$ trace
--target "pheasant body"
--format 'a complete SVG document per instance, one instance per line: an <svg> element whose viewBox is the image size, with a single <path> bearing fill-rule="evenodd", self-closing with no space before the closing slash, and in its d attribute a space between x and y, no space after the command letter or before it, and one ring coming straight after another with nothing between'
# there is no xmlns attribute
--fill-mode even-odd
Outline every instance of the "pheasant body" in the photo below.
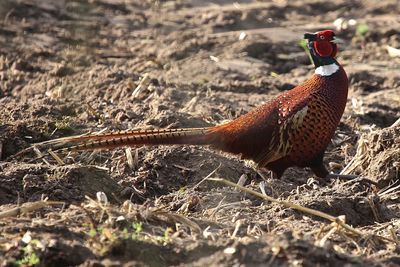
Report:
<svg viewBox="0 0 400 267"><path fill-rule="evenodd" d="M328 176L328 172L323 164L323 156L344 111L347 99L348 81L345 71L334 58L337 49L332 31L328 30L312 34L305 34L305 38L308 39L308 47L316 68L315 74L303 83L293 89L279 95L274 99L260 106L228 123L206 128L173 129L142 131L133 131L117 132L106 134L61 138L54 143L62 143L61 151L74 151L103 148L107 149L124 146L185 144L200 145L209 145L216 149L239 155L243 158L253 160L259 168L265 168L270 170L279 178L287 168L293 166L310 167L317 176L322 177Z"/></svg>

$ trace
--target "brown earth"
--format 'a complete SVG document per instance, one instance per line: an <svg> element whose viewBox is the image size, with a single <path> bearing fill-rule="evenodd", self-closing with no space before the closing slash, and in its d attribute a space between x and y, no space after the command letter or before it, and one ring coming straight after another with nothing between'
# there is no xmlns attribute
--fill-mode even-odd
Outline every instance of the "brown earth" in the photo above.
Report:
<svg viewBox="0 0 400 267"><path fill-rule="evenodd" d="M229 1L174 0L170 1L81 0L71 1L32 0L2 0L0 7L0 160L0 212L9 210L22 203L38 201L45 198L66 203L32 210L19 216L0 218L0 253L2 266L184 266L399 266L400 204L399 186L400 150L400 130L399 125L389 128L400 116L400 57L390 57L385 46L400 48L400 6L397 0L337 1L239 1L233 4ZM268 203L241 191L210 181L199 182L219 166L214 175L236 182L246 176L245 186L259 191L260 176L240 159L201 147L148 147L132 148L133 164L128 162L125 150L80 153L62 157L66 164L61 167L50 155L43 161L33 159L36 155L28 155L22 159L12 160L8 157L35 143L59 137L108 129L198 127L217 124L236 117L304 80L314 71L299 42L304 32L336 27L332 23L340 17L345 20L336 32L344 40L338 60L344 65L351 82L347 108L326 155L326 163L336 173L346 167L348 173L361 174L379 183L331 181L324 183L315 179L308 170L290 169L281 180L266 179L266 194L337 216L345 214L346 222L362 232L362 236L352 236L339 229L335 230L328 221L275 204ZM106 205L94 200L97 192L104 192L110 202ZM370 238L374 233L392 239L387 241ZM351 19L356 20L356 25L344 26ZM140 83L142 89L133 95Z"/></svg>

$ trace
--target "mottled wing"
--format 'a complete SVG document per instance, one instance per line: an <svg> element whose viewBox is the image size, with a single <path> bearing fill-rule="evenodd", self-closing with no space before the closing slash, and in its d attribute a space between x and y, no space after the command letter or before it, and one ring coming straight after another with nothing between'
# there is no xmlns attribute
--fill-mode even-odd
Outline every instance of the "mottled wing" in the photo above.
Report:
<svg viewBox="0 0 400 267"><path fill-rule="evenodd" d="M259 167L263 167L270 163L285 157L290 154L293 146L293 142L298 135L301 135L301 130L303 121L307 114L308 108L309 98L306 98L292 106L289 106L282 103L279 107L279 117L277 126L273 132L270 139L268 145L264 149L254 161L256 162Z"/></svg>

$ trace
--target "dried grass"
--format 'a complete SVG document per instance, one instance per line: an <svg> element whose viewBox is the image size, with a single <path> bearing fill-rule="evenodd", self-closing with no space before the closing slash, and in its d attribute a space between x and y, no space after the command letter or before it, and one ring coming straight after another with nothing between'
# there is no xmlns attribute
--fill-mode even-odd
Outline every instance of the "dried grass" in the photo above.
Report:
<svg viewBox="0 0 400 267"><path fill-rule="evenodd" d="M271 197L265 194L260 193L229 181L225 179L219 178L209 178L208 180L217 182L222 183L229 186L237 188L247 193L258 197L271 202L277 203L286 207L294 209L304 213L322 218L328 220L332 222L330 229L324 238L327 239L330 235L334 233L339 232L349 238L352 236L365 239L378 239L382 241L398 244L395 239L390 238L383 236L375 234L369 235L360 231L345 223L345 216L340 216L336 217L320 211L302 206L291 202L277 199ZM333 228L336 230L331 230Z"/></svg>

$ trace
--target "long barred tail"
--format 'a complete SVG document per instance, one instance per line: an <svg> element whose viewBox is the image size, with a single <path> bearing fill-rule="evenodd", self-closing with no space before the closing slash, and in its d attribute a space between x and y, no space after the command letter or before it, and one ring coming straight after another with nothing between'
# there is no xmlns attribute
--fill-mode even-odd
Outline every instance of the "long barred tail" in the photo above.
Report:
<svg viewBox="0 0 400 267"><path fill-rule="evenodd" d="M62 153L74 151L79 151L101 149L109 149L127 146L150 145L170 145L177 144L200 145L212 145L219 141L217 134L213 129L215 127L207 127L205 128L170 129L150 130L143 130L123 131L94 135L60 138L59 141L63 143L59 146L55 146L53 151Z"/></svg>

